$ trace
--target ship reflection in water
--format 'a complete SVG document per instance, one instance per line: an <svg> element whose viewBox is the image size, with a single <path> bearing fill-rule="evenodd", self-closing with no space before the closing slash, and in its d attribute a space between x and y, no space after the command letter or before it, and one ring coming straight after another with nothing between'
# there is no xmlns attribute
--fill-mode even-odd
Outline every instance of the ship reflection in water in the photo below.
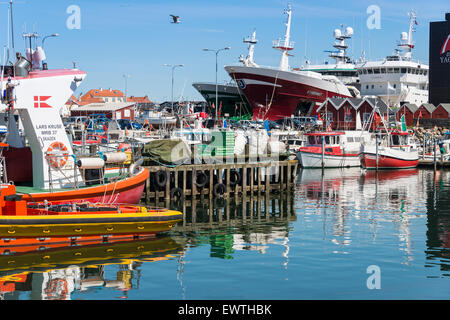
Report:
<svg viewBox="0 0 450 320"><path fill-rule="evenodd" d="M303 205L306 210L306 214L323 214L323 236L330 239L333 243L345 246L339 248L345 252L345 247L352 243L352 232L360 232L354 225L356 221L369 221L371 231L366 236L372 238L374 242L380 230L380 223L391 221L401 244L401 250L406 251L405 262L414 258L410 255L411 243L409 225L412 218L423 218L426 211L426 190L418 169L374 171L364 171L358 168L350 169L330 169L323 172L315 170L301 170L298 180L296 195L305 201ZM331 219L330 223L326 219Z"/></svg>
<svg viewBox="0 0 450 320"><path fill-rule="evenodd" d="M219 200L207 199L171 204L171 208L183 212L183 220L168 233L153 239L126 240L113 243L96 243L67 247L34 247L0 248L0 299L84 299L89 300L140 299L373 299L444 298L447 293L450 269L450 171L436 172L416 169L393 171L366 171L355 169L300 170L296 184L292 191L263 197L238 195ZM370 265L379 265L382 271L382 290L368 290L366 268Z"/></svg>

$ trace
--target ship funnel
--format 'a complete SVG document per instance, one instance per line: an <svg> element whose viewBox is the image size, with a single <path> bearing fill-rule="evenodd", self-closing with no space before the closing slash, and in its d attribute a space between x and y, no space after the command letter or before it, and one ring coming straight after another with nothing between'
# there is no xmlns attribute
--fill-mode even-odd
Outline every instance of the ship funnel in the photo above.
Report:
<svg viewBox="0 0 450 320"><path fill-rule="evenodd" d="M23 77L27 77L31 68L31 62L25 58L19 53L17 53L17 60L14 66L15 74L17 76Z"/></svg>

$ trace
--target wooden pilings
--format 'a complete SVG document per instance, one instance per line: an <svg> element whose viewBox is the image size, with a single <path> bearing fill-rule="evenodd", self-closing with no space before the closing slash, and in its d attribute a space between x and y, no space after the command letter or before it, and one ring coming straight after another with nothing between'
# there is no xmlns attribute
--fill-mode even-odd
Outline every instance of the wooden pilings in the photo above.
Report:
<svg viewBox="0 0 450 320"><path fill-rule="evenodd" d="M182 165L171 168L163 166L150 166L146 167L150 172L150 176L147 180L144 195L146 202L158 201L162 199L166 201L173 200L190 198L190 199L207 196L211 198L226 198L239 195L245 196L252 195L258 195L276 190L281 191L288 190L295 181L297 173L298 161L296 160L249 163L213 164L198 164Z"/></svg>

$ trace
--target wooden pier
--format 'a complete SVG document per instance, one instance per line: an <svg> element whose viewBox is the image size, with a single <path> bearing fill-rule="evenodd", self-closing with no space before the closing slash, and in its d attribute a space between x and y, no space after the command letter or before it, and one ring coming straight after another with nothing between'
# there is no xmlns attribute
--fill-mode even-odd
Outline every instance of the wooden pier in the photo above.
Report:
<svg viewBox="0 0 450 320"><path fill-rule="evenodd" d="M147 166L146 168L150 171L150 175L146 182L145 191L143 195L144 199L147 203L163 201L172 201L205 197L214 198L227 198L234 196L260 195L264 193L279 192L289 189L294 184L299 165L297 160L285 160L281 161L270 161L250 163L191 164L174 167L158 166Z"/></svg>

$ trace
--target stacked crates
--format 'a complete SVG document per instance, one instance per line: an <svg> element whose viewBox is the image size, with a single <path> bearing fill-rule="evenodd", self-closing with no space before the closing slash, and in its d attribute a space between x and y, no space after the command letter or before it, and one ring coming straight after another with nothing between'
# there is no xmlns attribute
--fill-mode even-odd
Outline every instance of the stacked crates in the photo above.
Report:
<svg viewBox="0 0 450 320"><path fill-rule="evenodd" d="M226 156L234 155L235 141L235 133L231 131L213 131L212 136L211 142L209 145L201 144L199 145L198 154L203 157Z"/></svg>

